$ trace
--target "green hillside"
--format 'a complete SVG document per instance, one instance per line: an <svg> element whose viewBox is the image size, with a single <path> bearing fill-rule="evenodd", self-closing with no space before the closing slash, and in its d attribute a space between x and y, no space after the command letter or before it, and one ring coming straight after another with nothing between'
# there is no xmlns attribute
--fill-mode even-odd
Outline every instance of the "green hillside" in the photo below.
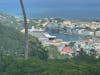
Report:
<svg viewBox="0 0 100 75"><path fill-rule="evenodd" d="M4 26L1 22L0 24L0 49L5 50L4 52L7 54L8 52L8 54L12 52L16 53L17 52L22 52L23 49L24 51L24 41L23 43L24 37L23 38L24 35L19 32L19 31L14 29L14 28L6 26Z"/></svg>
<svg viewBox="0 0 100 75"><path fill-rule="evenodd" d="M11 27L5 26L1 23L0 24L0 49L3 53L5 55L22 56L24 56L24 34L23 34L19 31L18 30ZM42 58L44 57L45 53L45 49L37 39L37 38L30 36L29 43L30 41L29 47L30 45L30 54L31 52L30 56L36 56Z"/></svg>
<svg viewBox="0 0 100 75"><path fill-rule="evenodd" d="M15 28L15 29L19 29L23 28L23 20L20 18L13 16L9 15L5 13L0 12L0 23L1 23L5 26L9 26Z"/></svg>

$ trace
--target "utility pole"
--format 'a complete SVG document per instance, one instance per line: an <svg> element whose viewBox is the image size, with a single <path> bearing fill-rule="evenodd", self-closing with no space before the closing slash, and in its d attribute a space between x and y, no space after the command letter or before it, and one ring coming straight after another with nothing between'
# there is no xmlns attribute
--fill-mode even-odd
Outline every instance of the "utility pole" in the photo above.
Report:
<svg viewBox="0 0 100 75"><path fill-rule="evenodd" d="M27 18L24 6L23 1L24 0L20 0L21 10L22 8L22 13L24 18L24 22L25 34L25 59L28 59L29 57L29 48L28 44L29 46L28 35L28 31Z"/></svg>

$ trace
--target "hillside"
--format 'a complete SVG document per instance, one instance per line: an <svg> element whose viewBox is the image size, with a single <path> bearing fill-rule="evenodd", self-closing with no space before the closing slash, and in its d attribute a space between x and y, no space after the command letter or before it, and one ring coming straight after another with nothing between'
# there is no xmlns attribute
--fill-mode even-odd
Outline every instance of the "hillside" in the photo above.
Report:
<svg viewBox="0 0 100 75"><path fill-rule="evenodd" d="M3 52L1 53L5 55L20 56L24 56L24 34L23 34L16 29L15 29L11 27L5 26L1 23L0 24L0 50ZM43 56L45 53L45 51L43 50L45 50L43 46L41 44L37 39L37 38L30 36L29 42L30 40L30 46L29 44L30 48L31 53L30 51L31 55L30 53L31 56L36 56L41 58L45 57Z"/></svg>
<svg viewBox="0 0 100 75"><path fill-rule="evenodd" d="M9 15L5 13L0 12L0 23L1 23L5 26L9 26L17 29L21 29L23 27L22 23L23 23L22 19L14 16Z"/></svg>
<svg viewBox="0 0 100 75"><path fill-rule="evenodd" d="M15 29L11 27L5 26L1 23L0 24L0 49L6 50L4 51L9 54L9 52L15 51L14 52L14 53L17 52L21 51L25 48L22 47L24 46L23 39L24 39L23 34L22 34L17 30L15 30Z"/></svg>

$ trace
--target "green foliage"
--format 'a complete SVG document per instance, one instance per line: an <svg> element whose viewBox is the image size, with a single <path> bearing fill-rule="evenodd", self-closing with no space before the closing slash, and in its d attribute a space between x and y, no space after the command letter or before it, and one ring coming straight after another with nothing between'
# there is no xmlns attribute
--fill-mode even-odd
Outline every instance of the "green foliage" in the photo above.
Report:
<svg viewBox="0 0 100 75"><path fill-rule="evenodd" d="M68 60L72 57L68 55L64 55L60 54L59 50L58 50L57 46L51 45L47 46L46 48L48 52L49 59L59 60L63 59L61 60L66 60L67 59Z"/></svg>
<svg viewBox="0 0 100 75"><path fill-rule="evenodd" d="M73 58L76 64L77 63L95 63L100 61L95 57L97 56L93 54L89 54L91 55L84 53L86 52L81 51L80 53L79 51L79 54Z"/></svg>
<svg viewBox="0 0 100 75"><path fill-rule="evenodd" d="M45 47L42 47L44 46L40 43L42 42L39 42L37 38L34 38L30 37L29 43L30 43L29 47L30 45L30 56L33 56L38 57L38 58L47 60L48 58L48 50L47 52Z"/></svg>
<svg viewBox="0 0 100 75"><path fill-rule="evenodd" d="M20 56L17 54L23 53L24 47L24 35L17 30L11 27L6 26L2 26L4 25L0 23L0 49L4 50L3 51L3 54L10 55L15 55L18 56L16 55Z"/></svg>
<svg viewBox="0 0 100 75"><path fill-rule="evenodd" d="M1 13L0 11L0 17L1 15L0 19L0 23L1 23L5 26L13 27L14 28L19 29L23 28L23 23L21 19L7 14L5 13Z"/></svg>
<svg viewBox="0 0 100 75"><path fill-rule="evenodd" d="M10 55L16 57L21 57L19 56L23 57L24 55L24 49L25 51L24 46L25 46L24 43L24 34L23 34L19 31L18 30L11 27L5 26L4 27L1 23L0 25L0 50L2 50L2 54L8 56ZM48 58L47 51L45 51L45 49L42 45L38 40L38 39L32 36L30 36L29 41L30 55L31 56L35 56L42 59L47 59Z"/></svg>
<svg viewBox="0 0 100 75"><path fill-rule="evenodd" d="M45 60L38 59L34 57L27 60L26 60L22 58L13 59L12 57L6 57L8 58L4 57L6 58L2 58L2 63L4 64L0 64L0 74L5 75L100 75L100 70L99 72L100 68L100 62L90 63L81 63L77 64L73 62L69 61L53 60L49 60L45 61ZM4 68L1 68L2 67Z"/></svg>
<svg viewBox="0 0 100 75"><path fill-rule="evenodd" d="M69 46L74 46L75 42L71 42L70 41Z"/></svg>

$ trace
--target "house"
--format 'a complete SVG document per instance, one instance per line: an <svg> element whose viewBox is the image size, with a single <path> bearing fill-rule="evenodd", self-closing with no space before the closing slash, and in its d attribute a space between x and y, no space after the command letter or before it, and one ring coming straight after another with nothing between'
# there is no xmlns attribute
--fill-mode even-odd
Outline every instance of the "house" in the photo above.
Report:
<svg viewBox="0 0 100 75"><path fill-rule="evenodd" d="M65 26L70 25L73 23L71 21L65 20L67 21L63 21L63 25Z"/></svg>
<svg viewBox="0 0 100 75"><path fill-rule="evenodd" d="M61 54L62 55L70 54L72 51L72 50L71 46L67 46L67 45L62 49Z"/></svg>
<svg viewBox="0 0 100 75"><path fill-rule="evenodd" d="M100 37L100 31L96 31L96 36Z"/></svg>

